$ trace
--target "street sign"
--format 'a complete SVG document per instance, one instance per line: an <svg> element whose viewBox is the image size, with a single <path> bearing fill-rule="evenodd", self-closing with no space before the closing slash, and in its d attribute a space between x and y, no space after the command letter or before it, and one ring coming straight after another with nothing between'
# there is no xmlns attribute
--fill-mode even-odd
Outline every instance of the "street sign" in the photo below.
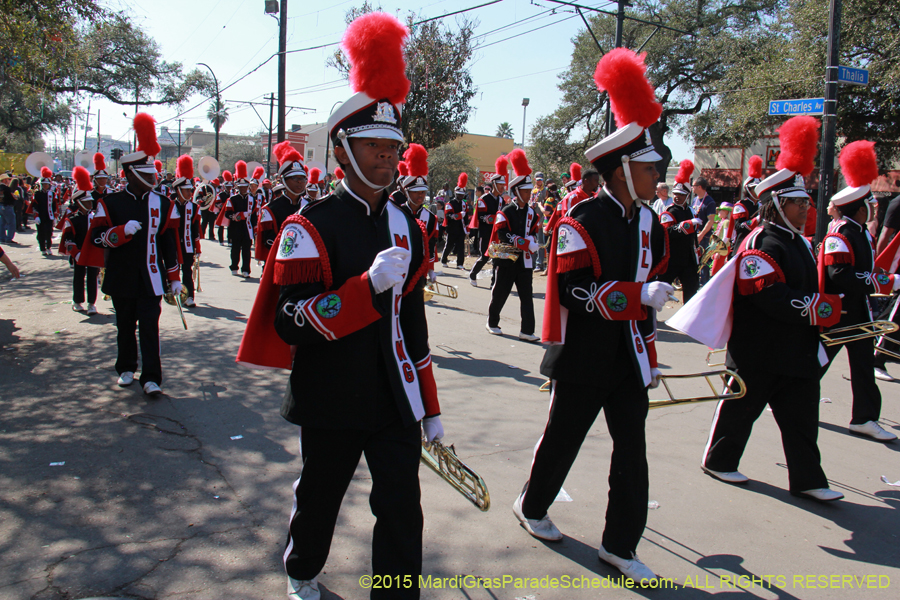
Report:
<svg viewBox="0 0 900 600"><path fill-rule="evenodd" d="M824 98L814 98L810 99L777 100L770 101L768 116L774 116L814 115L824 115Z"/></svg>
<svg viewBox="0 0 900 600"><path fill-rule="evenodd" d="M840 66L838 69L838 82L841 83L866 86L869 82L869 71L865 69L846 67Z"/></svg>

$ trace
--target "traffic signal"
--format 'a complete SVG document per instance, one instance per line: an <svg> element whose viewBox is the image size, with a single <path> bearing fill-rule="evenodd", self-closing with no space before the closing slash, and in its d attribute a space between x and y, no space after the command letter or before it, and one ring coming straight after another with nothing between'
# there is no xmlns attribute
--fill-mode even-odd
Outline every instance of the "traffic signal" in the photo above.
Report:
<svg viewBox="0 0 900 600"><path fill-rule="evenodd" d="M122 157L124 153L122 149L120 148L113 148L111 152L111 158L116 161L117 161Z"/></svg>

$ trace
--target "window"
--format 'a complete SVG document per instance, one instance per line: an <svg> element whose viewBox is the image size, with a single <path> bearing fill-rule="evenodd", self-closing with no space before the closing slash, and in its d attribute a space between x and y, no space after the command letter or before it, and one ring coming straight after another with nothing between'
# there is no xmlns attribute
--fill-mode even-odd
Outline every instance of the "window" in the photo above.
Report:
<svg viewBox="0 0 900 600"><path fill-rule="evenodd" d="M307 149L306 156L306 162L314 161L315 157L315 149L313 148L309 148L311 149Z"/></svg>

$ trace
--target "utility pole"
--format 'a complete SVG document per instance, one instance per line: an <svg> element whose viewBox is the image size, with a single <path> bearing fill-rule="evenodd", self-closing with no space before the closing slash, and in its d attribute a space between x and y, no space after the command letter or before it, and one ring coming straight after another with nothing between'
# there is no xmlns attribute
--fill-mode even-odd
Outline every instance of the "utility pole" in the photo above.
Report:
<svg viewBox="0 0 900 600"><path fill-rule="evenodd" d="M817 204L816 243L820 242L824 239L830 218L827 214L827 204L834 185L834 156L835 150L838 77L842 0L830 0L829 28L828 33L828 51L823 121L823 135Z"/></svg>
<svg viewBox="0 0 900 600"><path fill-rule="evenodd" d="M177 153L180 158L181 155L181 142L182 144L181 135L181 124L184 120L180 118L178 120L177 118L178 126L178 139L177 143L178 153Z"/></svg>
<svg viewBox="0 0 900 600"><path fill-rule="evenodd" d="M215 158L218 162L219 154L219 132L221 125L220 120L221 102L221 98L218 86L218 81L214 73L209 65L202 63L196 63L199 65L206 67L210 72L213 77L216 89L216 116L214 125L215 133Z"/></svg>
<svg viewBox="0 0 900 600"><path fill-rule="evenodd" d="M100 140L101 142L100 133L100 109L98 109L97 116L97 143L96 152L100 152Z"/></svg>
<svg viewBox="0 0 900 600"><path fill-rule="evenodd" d="M89 127L90 116L93 114L90 111L90 98L89 98L87 111L85 120L84 129L85 131L84 136L84 140L83 149L86 150L87 148L87 143Z"/></svg>
<svg viewBox="0 0 900 600"><path fill-rule="evenodd" d="M286 49L288 0L281 0L281 6L279 22L279 40L278 87L278 106L279 110L278 121L278 130L277 139L279 143L285 140L286 121Z"/></svg>
<svg viewBox="0 0 900 600"><path fill-rule="evenodd" d="M137 84L135 87L135 115L137 115L139 106L139 87ZM137 152L137 143L136 132L134 132L133 141L133 151Z"/></svg>
<svg viewBox="0 0 900 600"><path fill-rule="evenodd" d="M269 177L272 177L272 172L270 162L271 162L272 144L273 122L274 100L274 93L268 96L270 111L268 129L268 141L266 157L266 172Z"/></svg>

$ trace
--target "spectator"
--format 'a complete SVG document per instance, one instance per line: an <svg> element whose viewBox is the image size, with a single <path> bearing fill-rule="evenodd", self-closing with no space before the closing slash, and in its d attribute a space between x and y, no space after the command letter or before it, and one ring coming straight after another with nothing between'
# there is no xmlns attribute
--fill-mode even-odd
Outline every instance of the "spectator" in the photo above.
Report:
<svg viewBox="0 0 900 600"><path fill-rule="evenodd" d="M651 207L657 215L662 214L673 202L673 198L669 196L669 186L664 182L660 182L657 186L656 190L657 198L653 203Z"/></svg>
<svg viewBox="0 0 900 600"><path fill-rule="evenodd" d="M6 266L6 267L12 275L12 279L17 279L20 277L20 273L17 267L3 250L0 246L0 263Z"/></svg>
<svg viewBox="0 0 900 600"><path fill-rule="evenodd" d="M0 243L8 243L13 242L16 231L15 198L9 185L11 179L8 173L2 173L0 176Z"/></svg>
<svg viewBox="0 0 900 600"><path fill-rule="evenodd" d="M692 207L695 217L699 218L704 225L698 235L699 244L701 252L705 252L711 240L711 232L716 212L716 203L712 197L708 195L707 191L709 187L708 181L703 177L699 177L694 181L693 190L695 197ZM709 266L705 266L701 271L700 282L701 285L705 284L710 278Z"/></svg>

